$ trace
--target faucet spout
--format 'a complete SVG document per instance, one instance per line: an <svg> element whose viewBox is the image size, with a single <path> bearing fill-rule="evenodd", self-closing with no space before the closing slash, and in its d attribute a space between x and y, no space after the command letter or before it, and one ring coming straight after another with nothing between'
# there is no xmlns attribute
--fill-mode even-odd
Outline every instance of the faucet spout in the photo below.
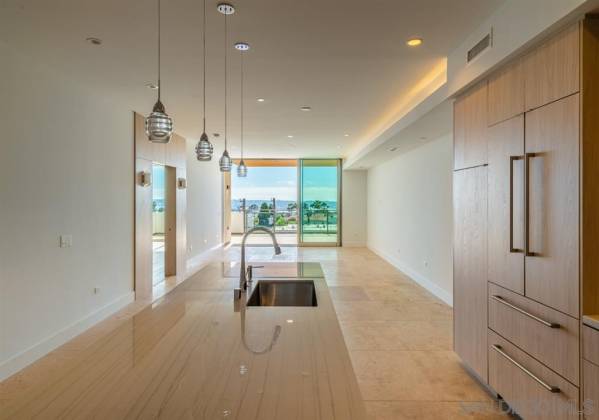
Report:
<svg viewBox="0 0 599 420"><path fill-rule="evenodd" d="M281 255L281 249L278 243L274 232L270 229L261 226L257 226L247 231L243 236L241 246L241 252L240 275L239 290L242 292L246 290L248 281L246 270L245 251L246 241L248 236L255 232L260 231L264 232L270 235L272 240L275 253L275 255ZM242 293L235 293L236 298L240 298Z"/></svg>

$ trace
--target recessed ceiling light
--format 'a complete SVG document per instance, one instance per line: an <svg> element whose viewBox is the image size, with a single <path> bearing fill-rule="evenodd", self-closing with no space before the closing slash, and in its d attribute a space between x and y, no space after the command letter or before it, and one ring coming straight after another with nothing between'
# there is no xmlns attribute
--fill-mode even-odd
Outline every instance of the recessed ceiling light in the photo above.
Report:
<svg viewBox="0 0 599 420"><path fill-rule="evenodd" d="M310 111L313 109L309 106L302 106L300 109L303 111Z"/></svg>
<svg viewBox="0 0 599 420"><path fill-rule="evenodd" d="M263 98L257 98L257 102L265 102L265 99Z"/></svg>
<svg viewBox="0 0 599 420"><path fill-rule="evenodd" d="M394 152L394 151L398 150L398 147L394 146L395 147L391 147L389 150L390 152Z"/></svg>
<svg viewBox="0 0 599 420"><path fill-rule="evenodd" d="M145 86L150 89L154 90L158 89L158 86L156 84L152 83L147 83Z"/></svg>
<svg viewBox="0 0 599 420"><path fill-rule="evenodd" d="M235 9L234 6L228 3L219 3L217 6L217 10L221 13L226 15L230 15L235 13Z"/></svg>
<svg viewBox="0 0 599 420"><path fill-rule="evenodd" d="M288 135L287 137L291 139L291 138L295 137L292 135Z"/></svg>
<svg viewBox="0 0 599 420"><path fill-rule="evenodd" d="M421 135L420 140L425 140L428 138L426 136L422 136Z"/></svg>
<svg viewBox="0 0 599 420"><path fill-rule="evenodd" d="M406 43L408 46L413 47L419 46L423 43L423 39L421 38L416 37L408 40Z"/></svg>
<svg viewBox="0 0 599 420"><path fill-rule="evenodd" d="M344 137L348 137L351 135L347 134L344 134Z"/></svg>
<svg viewBox="0 0 599 420"><path fill-rule="evenodd" d="M248 43L242 42L238 42L234 44L234 47L238 50L242 51L246 51L250 49L250 45Z"/></svg>
<svg viewBox="0 0 599 420"><path fill-rule="evenodd" d="M85 38L87 39L85 40L93 45L100 45L102 44L102 40L98 38L92 37Z"/></svg>
<svg viewBox="0 0 599 420"><path fill-rule="evenodd" d="M290 323L288 324L294 323L294 320L292 319L287 319L287 323Z"/></svg>
<svg viewBox="0 0 599 420"><path fill-rule="evenodd" d="M220 137L220 134L218 133L213 133L213 136L216 137Z"/></svg>

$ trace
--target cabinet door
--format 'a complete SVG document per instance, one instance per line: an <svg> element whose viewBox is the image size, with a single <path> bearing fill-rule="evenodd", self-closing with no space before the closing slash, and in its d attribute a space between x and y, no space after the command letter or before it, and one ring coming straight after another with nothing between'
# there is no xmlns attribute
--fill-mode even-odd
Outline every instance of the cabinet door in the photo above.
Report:
<svg viewBox="0 0 599 420"><path fill-rule="evenodd" d="M593 364L585 360L583 361L584 377L584 387L583 389L585 406L583 406L584 410L584 420L599 420L599 366Z"/></svg>
<svg viewBox="0 0 599 420"><path fill-rule="evenodd" d="M528 228L525 247L526 257L525 263L526 295L532 299L577 318L579 317L579 119L579 95L576 94L545 106L526 114L526 120L527 210L526 220Z"/></svg>
<svg viewBox="0 0 599 420"><path fill-rule="evenodd" d="M579 22L561 32L528 54L524 59L525 71L525 100L526 110L531 110L579 91L580 43L580 35Z"/></svg>
<svg viewBox="0 0 599 420"><path fill-rule="evenodd" d="M487 328L487 266L486 262L487 228L487 168L483 166L454 172L454 347L456 352L483 380L487 380L487 350L486 346Z"/></svg>
<svg viewBox="0 0 599 420"><path fill-rule="evenodd" d="M488 154L489 160L488 173L488 280L520 294L524 294L524 139L524 116L521 115L495 125L489 128L489 141Z"/></svg>
<svg viewBox="0 0 599 420"><path fill-rule="evenodd" d="M487 163L487 83L485 80L457 99L454 105L454 169L460 169L469 168L485 164Z"/></svg>
<svg viewBox="0 0 599 420"><path fill-rule="evenodd" d="M524 112L524 67L522 59L519 59L492 75L489 80L488 87L488 124L492 125L516 116Z"/></svg>

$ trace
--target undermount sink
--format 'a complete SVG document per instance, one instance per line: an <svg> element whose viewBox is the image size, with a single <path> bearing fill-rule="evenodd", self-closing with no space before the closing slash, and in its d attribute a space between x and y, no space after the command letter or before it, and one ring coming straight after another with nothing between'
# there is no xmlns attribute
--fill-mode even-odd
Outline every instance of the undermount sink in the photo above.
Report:
<svg viewBox="0 0 599 420"><path fill-rule="evenodd" d="M247 306L285 306L308 307L317 307L317 301L314 282L311 280L259 280L251 294L247 302Z"/></svg>

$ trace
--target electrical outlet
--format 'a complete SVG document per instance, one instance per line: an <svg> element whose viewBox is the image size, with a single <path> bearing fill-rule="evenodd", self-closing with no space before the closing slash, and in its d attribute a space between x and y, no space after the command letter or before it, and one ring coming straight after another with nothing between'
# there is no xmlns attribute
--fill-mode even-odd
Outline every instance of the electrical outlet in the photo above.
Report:
<svg viewBox="0 0 599 420"><path fill-rule="evenodd" d="M60 235L59 240L59 244L60 248L68 248L72 247L72 235Z"/></svg>
<svg viewBox="0 0 599 420"><path fill-rule="evenodd" d="M428 261L424 261L424 267L428 267L429 265Z"/></svg>
<svg viewBox="0 0 599 420"><path fill-rule="evenodd" d="M208 242L208 240L206 239L204 239L204 244L207 244Z"/></svg>

